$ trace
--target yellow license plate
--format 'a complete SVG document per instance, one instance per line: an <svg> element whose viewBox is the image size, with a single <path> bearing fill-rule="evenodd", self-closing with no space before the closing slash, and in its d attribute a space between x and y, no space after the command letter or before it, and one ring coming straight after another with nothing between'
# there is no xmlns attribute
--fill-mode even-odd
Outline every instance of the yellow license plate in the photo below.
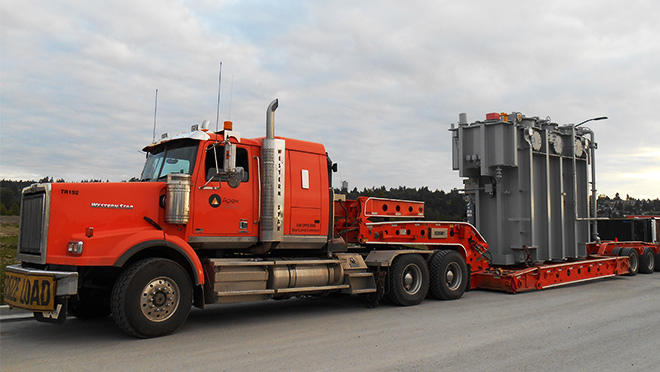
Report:
<svg viewBox="0 0 660 372"><path fill-rule="evenodd" d="M4 299L5 303L11 306L36 311L53 311L55 307L55 293L56 285L53 276L33 275L27 275L8 271L5 275L4 292Z"/></svg>

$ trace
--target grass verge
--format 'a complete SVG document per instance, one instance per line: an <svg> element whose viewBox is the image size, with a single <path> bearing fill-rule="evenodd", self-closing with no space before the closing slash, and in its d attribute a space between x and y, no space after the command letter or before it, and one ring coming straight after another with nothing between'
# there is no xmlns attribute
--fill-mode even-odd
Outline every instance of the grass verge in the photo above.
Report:
<svg viewBox="0 0 660 372"><path fill-rule="evenodd" d="M4 289L5 267L19 262L16 259L18 236L18 230L19 232L18 224L2 223L0 226L0 255L1 259L0 274L0 304L4 304Z"/></svg>

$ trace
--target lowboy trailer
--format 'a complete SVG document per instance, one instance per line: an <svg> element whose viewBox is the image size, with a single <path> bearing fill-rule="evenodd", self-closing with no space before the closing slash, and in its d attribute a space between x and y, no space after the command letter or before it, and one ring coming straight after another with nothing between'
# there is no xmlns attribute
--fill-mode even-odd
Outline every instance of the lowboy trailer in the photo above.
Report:
<svg viewBox="0 0 660 372"><path fill-rule="evenodd" d="M586 164L594 159L583 148L591 146L573 126L572 132L516 114L489 116L486 122L467 124L463 119L453 131L454 165L466 179L466 194L470 201L469 222L423 221L425 206L421 202L362 197L350 201L333 192L331 180L336 167L321 144L280 137L274 135L275 99L266 110L266 137L245 139L226 121L223 131L211 132L207 121L185 133L146 146L147 160L139 183L49 183L33 185L23 189L17 259L22 263L7 267L3 298L11 306L33 311L38 321L61 323L70 315L85 319L111 315L119 327L129 334L144 338L169 334L182 326L192 306L203 308L208 305L337 293L361 295L373 306L386 296L395 305L417 305L428 296L443 300L458 300L467 290L481 288L513 293L617 275L650 272L660 252L658 242L588 242L589 226L595 217L579 217L586 209L578 195L586 182ZM580 154L572 151L562 154L561 138L581 142ZM573 178L554 184L552 173L564 168L572 170ZM497 138L510 149L492 147L491 135ZM561 246L558 254L552 251L556 245ZM565 200L568 193L577 200ZM486 239L495 241L496 249Z"/></svg>

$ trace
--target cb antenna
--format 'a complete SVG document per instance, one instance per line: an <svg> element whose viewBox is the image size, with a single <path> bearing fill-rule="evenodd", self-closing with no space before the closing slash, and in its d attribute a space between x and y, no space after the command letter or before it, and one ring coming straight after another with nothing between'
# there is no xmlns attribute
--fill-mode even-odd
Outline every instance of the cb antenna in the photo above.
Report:
<svg viewBox="0 0 660 372"><path fill-rule="evenodd" d="M156 126L157 108L158 90L157 88L155 91L155 100L154 119L153 134L152 143L155 143L156 130Z"/></svg>
<svg viewBox="0 0 660 372"><path fill-rule="evenodd" d="M219 73L218 92L217 110L216 121L216 132L220 131L219 130L219 120L220 100L220 92L221 80L222 62L220 62Z"/></svg>
<svg viewBox="0 0 660 372"><path fill-rule="evenodd" d="M234 75L232 75L231 85L230 92L230 98L228 114L228 120L231 120L231 111L232 103L233 91Z"/></svg>

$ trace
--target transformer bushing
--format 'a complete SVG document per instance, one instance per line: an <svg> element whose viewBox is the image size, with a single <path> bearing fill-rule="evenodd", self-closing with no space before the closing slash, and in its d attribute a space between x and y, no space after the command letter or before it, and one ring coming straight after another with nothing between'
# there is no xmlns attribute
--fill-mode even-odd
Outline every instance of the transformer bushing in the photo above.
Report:
<svg viewBox="0 0 660 372"><path fill-rule="evenodd" d="M526 117L519 113L506 114L487 114L487 120L468 123L465 114L461 114L458 126L452 125L453 170L458 170L461 177L466 177L464 190L472 209L470 224L474 224L488 242L492 253L492 264L507 265L536 262L557 262L586 256L586 244L590 239L589 176L588 169L594 153L593 132L586 128L578 128L574 125L560 125L537 117Z"/></svg>

